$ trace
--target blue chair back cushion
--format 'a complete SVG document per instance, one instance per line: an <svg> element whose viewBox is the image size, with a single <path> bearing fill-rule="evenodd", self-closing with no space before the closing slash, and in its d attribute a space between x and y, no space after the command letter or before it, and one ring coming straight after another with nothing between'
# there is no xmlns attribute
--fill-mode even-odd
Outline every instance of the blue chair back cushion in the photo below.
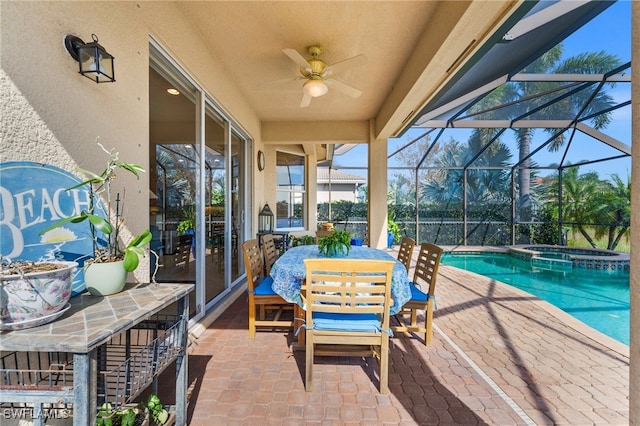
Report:
<svg viewBox="0 0 640 426"><path fill-rule="evenodd" d="M413 283L412 282L410 286L411 288L411 301L427 302L429 295L423 292Z"/></svg>
<svg viewBox="0 0 640 426"><path fill-rule="evenodd" d="M336 313L314 312L313 317L314 329L321 330L344 331L371 332L377 332L381 330L381 323L376 314L346 314Z"/></svg>

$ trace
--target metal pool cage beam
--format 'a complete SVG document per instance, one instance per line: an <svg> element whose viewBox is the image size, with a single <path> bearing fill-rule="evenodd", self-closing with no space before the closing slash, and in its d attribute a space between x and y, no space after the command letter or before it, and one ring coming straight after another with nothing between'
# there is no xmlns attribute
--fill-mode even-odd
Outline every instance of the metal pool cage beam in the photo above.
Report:
<svg viewBox="0 0 640 426"><path fill-rule="evenodd" d="M516 217L516 188L515 177L518 170L529 169L541 169L556 170L559 175L559 185L561 185L561 173L567 168L613 160L631 156L630 146L584 123L597 116L630 105L630 100L621 102L586 116L582 116L591 102L606 83L630 83L630 61L606 73L596 74L541 74L521 73L498 79L467 95L431 112L428 116L445 115L446 110L453 115L447 120L428 119L413 128L425 128L425 131L389 155L389 159L437 130L437 134L414 168L415 172L416 189L415 200L416 234L419 234L419 197L420 191L419 170L444 168L422 166L438 144L446 128L458 128L477 129L481 128L498 129L497 133L471 160L457 168L463 171L463 239L462 244L466 246L468 233L467 202L467 171L474 169L487 169L487 167L473 167L473 163L508 129L559 129L554 134L535 149L512 166L501 169L510 170L511 180L511 243L515 244L517 222ZM575 80L559 87L529 96L525 100L538 98L567 89L566 91L519 116L508 120L479 120L471 118L487 112L498 110L510 105L503 104L479 111L467 113L494 89L507 82L565 82L569 80ZM613 155L603 158L566 165L567 156L577 130L619 151L621 155ZM535 113L595 85L596 87L572 119L551 120L527 119ZM573 129L558 165L554 167L529 166L529 163L537 153L548 146L569 129ZM562 203L560 202L558 242L562 242ZM391 169L411 169L407 167L389 167ZM508 103L513 104L521 102L524 98ZM562 197L562 189L558 188L559 197Z"/></svg>

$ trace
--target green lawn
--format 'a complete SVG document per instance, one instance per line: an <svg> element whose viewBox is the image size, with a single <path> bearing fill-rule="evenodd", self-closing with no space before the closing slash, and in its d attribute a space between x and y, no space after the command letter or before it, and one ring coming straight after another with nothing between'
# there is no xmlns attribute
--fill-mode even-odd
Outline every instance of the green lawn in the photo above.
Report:
<svg viewBox="0 0 640 426"><path fill-rule="evenodd" d="M590 243L578 232L573 233L569 231L568 238L568 245L575 247L591 247ZM629 253L630 251L630 244L629 240L623 237L620 241L615 250L620 252ZM597 241L597 248L606 249L607 245L607 240L608 239L604 238Z"/></svg>

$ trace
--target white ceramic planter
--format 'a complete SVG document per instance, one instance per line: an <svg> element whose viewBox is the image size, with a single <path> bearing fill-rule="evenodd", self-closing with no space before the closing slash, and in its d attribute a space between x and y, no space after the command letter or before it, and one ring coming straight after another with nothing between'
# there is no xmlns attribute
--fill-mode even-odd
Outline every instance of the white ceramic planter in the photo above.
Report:
<svg viewBox="0 0 640 426"><path fill-rule="evenodd" d="M122 291L126 283L127 273L123 266L123 261L99 263L92 263L85 267L84 278L87 289L91 295L98 296L105 296L117 293Z"/></svg>
<svg viewBox="0 0 640 426"><path fill-rule="evenodd" d="M72 289L73 270L79 265L75 262L47 262L48 263L60 263L60 268L55 270L29 273L18 275L2 275L0 291L0 330L8 330L28 328L48 323L59 317L67 307Z"/></svg>

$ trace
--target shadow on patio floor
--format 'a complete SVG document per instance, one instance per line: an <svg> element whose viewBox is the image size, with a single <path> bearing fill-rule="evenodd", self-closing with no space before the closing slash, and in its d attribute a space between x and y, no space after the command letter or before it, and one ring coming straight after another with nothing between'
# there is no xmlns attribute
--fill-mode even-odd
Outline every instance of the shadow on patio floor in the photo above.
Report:
<svg viewBox="0 0 640 426"><path fill-rule="evenodd" d="M390 391L388 395L378 393L377 360L352 357L317 357L314 367L314 391L309 393L304 391L304 353L291 351L293 332L258 332L255 340L248 339L246 302L242 296L203 333L191 348L189 371L191 382L201 380L191 395L189 415L191 425L270 424L274 425L316 423L353 424L491 424L490 418L483 418L476 411L490 401L491 409L512 424L517 423L519 419L501 398L487 390L483 380L464 366L457 365L456 357L435 337L433 346L426 348L421 340L407 335L394 337L389 375Z"/></svg>
<svg viewBox="0 0 640 426"><path fill-rule="evenodd" d="M440 266L437 293L439 310L435 311L433 344L426 348L421 337L397 333L392 341L389 375L389 395L379 395L376 359L317 357L314 369L314 392L304 391L304 355L291 350L293 332L258 332L254 340L248 339L247 298L241 295L190 347L189 368L190 398L188 419L193 426L266 424L277 425L331 424L375 425L552 424L628 424L628 393L629 358L560 311L523 292L489 279L448 266Z"/></svg>

